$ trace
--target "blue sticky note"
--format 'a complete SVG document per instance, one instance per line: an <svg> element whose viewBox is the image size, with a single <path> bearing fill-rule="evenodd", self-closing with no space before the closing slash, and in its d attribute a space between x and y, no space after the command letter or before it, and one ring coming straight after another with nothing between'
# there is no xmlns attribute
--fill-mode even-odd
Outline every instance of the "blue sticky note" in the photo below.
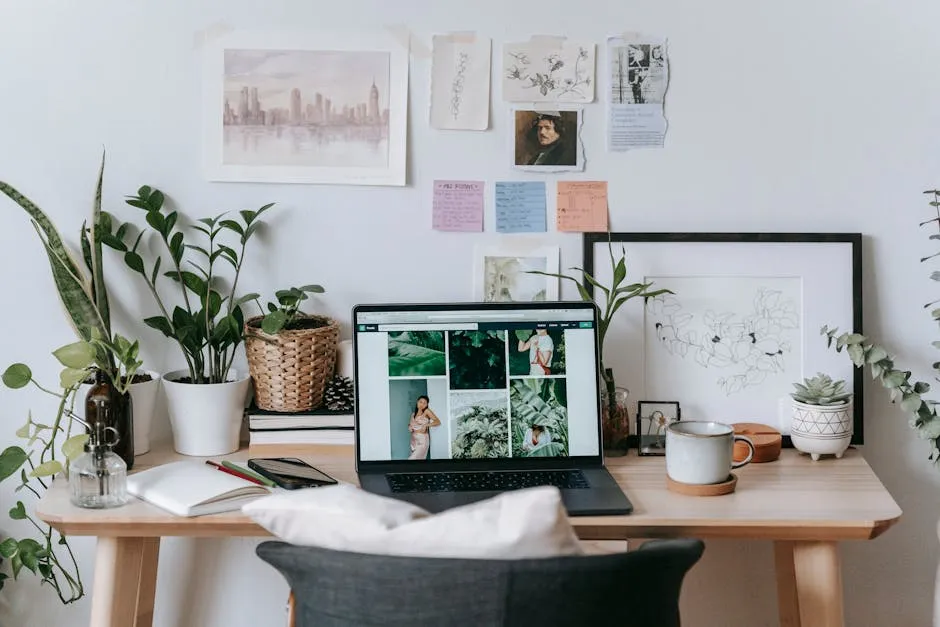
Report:
<svg viewBox="0 0 940 627"><path fill-rule="evenodd" d="M547 231L546 210L546 187L544 181L517 181L513 182L495 182L495 197L496 231L503 233L543 232Z"/></svg>

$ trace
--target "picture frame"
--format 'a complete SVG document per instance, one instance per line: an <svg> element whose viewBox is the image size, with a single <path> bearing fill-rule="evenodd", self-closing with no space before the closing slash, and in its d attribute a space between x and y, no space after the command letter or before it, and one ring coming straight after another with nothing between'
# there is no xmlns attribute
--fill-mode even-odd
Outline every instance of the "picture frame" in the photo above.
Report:
<svg viewBox="0 0 940 627"><path fill-rule="evenodd" d="M584 170L584 147L581 135L583 126L583 107L557 105L553 106L514 106L510 111L510 121L513 132L510 139L511 163L514 170L539 173L580 172Z"/></svg>
<svg viewBox="0 0 940 627"><path fill-rule="evenodd" d="M627 283L653 282L651 289L673 289L674 295L666 294L648 303L638 298L625 303L612 322L606 338L605 365L613 369L617 385L628 388L634 398L675 398L681 403L685 420L713 420L726 423L753 422L767 424L782 431L784 446L792 446L789 435L793 384L821 372L846 381L846 386L854 395L853 444L864 444L863 373L845 356L828 347L819 330L825 325L849 332L862 333L862 235L858 233L728 233L585 233L583 237L584 268L602 284L608 284L612 274L609 246L626 250Z"/></svg>
<svg viewBox="0 0 940 627"><path fill-rule="evenodd" d="M203 98L202 107L203 161L206 178L211 181L405 186L409 54L390 32L299 32L232 31L208 41L203 48Z"/></svg>
<svg viewBox="0 0 940 627"><path fill-rule="evenodd" d="M666 439L666 429L668 425L681 420L681 408L679 402L671 401L638 401L636 416L636 434L638 455L645 456L660 456L665 455Z"/></svg>
<svg viewBox="0 0 940 627"><path fill-rule="evenodd" d="M519 242L490 245L477 245L474 250L474 300L484 302L533 302L559 300L559 279L552 277L530 274L526 271L533 270L555 274L559 273L560 248L556 246L544 246L540 244L528 244Z"/></svg>

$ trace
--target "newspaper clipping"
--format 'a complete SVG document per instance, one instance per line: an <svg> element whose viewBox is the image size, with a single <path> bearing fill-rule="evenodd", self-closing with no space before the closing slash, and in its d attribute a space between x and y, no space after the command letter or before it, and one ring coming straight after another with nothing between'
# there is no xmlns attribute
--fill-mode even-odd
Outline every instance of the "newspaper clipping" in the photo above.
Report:
<svg viewBox="0 0 940 627"><path fill-rule="evenodd" d="M609 75L610 79L608 134L608 150L614 151L663 146L667 127L663 106L668 83L668 66L666 40L637 35L608 38Z"/></svg>

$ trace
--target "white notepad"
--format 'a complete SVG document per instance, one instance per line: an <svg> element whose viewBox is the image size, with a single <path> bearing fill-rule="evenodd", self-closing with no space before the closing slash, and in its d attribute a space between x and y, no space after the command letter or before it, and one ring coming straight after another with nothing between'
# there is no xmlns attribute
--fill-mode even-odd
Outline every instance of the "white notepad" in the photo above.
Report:
<svg viewBox="0 0 940 627"><path fill-rule="evenodd" d="M240 509L243 504L271 493L268 488L220 471L202 462L190 461L179 461L158 466L127 476L127 492L179 516L191 517Z"/></svg>

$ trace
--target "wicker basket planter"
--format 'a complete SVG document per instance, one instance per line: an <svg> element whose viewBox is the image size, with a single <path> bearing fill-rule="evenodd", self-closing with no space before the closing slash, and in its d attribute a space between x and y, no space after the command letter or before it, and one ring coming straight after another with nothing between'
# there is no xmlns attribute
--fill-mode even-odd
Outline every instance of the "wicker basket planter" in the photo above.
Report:
<svg viewBox="0 0 940 627"><path fill-rule="evenodd" d="M307 329L283 330L274 336L264 333L260 328L262 316L249 319L245 324L245 342L250 374L254 386L255 402L259 408L271 411L293 412L306 411L319 407L322 403L325 389L334 372L340 327L338 321L322 316L306 316L305 319L318 321L322 326Z"/></svg>

